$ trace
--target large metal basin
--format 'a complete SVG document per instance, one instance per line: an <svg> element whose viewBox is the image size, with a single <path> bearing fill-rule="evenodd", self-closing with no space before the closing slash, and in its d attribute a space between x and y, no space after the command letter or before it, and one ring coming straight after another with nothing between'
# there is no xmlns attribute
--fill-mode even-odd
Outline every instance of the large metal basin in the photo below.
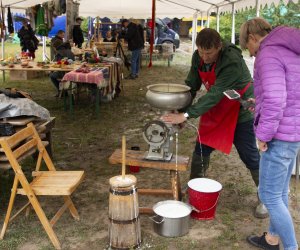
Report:
<svg viewBox="0 0 300 250"><path fill-rule="evenodd" d="M146 94L146 98L148 103L153 107L164 110L176 110L181 109L185 107L190 104L191 100L190 87L186 86L187 85L175 84L171 84L161 83L159 84L155 84L147 86L148 90Z"/></svg>

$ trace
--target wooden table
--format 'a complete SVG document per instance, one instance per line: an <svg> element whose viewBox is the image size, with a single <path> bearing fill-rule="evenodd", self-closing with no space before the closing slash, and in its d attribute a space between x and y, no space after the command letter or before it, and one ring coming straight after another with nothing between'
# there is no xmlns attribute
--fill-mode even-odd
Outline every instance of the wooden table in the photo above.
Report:
<svg viewBox="0 0 300 250"><path fill-rule="evenodd" d="M4 72L9 70L11 80L27 80L27 74L29 74L33 78L40 76L40 72L55 71L69 72L81 66L77 64L67 65L66 66L61 68L51 67L48 68L38 67L36 62L29 62L29 66L32 66L32 68L24 68L19 64L14 64L14 68L10 68L7 66L1 66L0 64L0 69L3 73L3 83L5 80L5 76ZM26 77L22 74L26 73Z"/></svg>
<svg viewBox="0 0 300 250"><path fill-rule="evenodd" d="M45 143L46 149L50 156L52 156L52 129L55 125L55 117L51 117L49 121L42 121L35 117L29 116L24 116L20 117L14 117L2 119L0 119L0 123L8 123L14 126L15 130L18 131L25 127L28 123L33 122L41 138ZM11 168L11 167L6 157L3 152L3 150L0 146L0 169L7 169ZM34 154L35 150L30 152L26 155L23 155L19 158L24 159Z"/></svg>
<svg viewBox="0 0 300 250"><path fill-rule="evenodd" d="M183 156L177 156L177 168L176 166L175 157L172 157L171 161L167 162L168 161L154 161L145 159L146 152L142 151L126 150L126 165L138 166L144 168L149 168L161 170L165 170L170 171L171 189L152 189L138 188L138 193L142 195L172 195L175 200L181 200L182 196L180 182L179 171L187 171L188 169L189 157ZM117 148L109 158L109 162L112 164L122 164L122 150ZM140 210L141 213L151 213L153 212L152 208L145 207L141 207Z"/></svg>

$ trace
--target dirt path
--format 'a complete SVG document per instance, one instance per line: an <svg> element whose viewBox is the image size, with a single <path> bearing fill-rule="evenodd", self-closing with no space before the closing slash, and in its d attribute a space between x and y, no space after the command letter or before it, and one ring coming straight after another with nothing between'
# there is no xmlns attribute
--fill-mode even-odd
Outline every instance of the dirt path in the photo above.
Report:
<svg viewBox="0 0 300 250"><path fill-rule="evenodd" d="M125 134L127 138L127 147L138 146L143 150L147 150L147 146L143 139L141 134L143 127L147 122L160 116L160 111L152 109L145 101L146 85L160 82L171 83L182 83L187 73L191 56L178 52L171 67L167 67L167 62L156 62L154 67L150 69L143 67L140 77L135 80L124 80L124 91L121 96L109 103L102 103L100 109L100 119L95 119L94 114L94 108L87 98L83 98L79 104L75 106L75 116L71 117L63 111L63 102L52 97L54 90L48 78L18 83L8 81L6 85L0 84L1 88L8 85L29 91L37 102L49 109L52 115L56 117L56 126L53 132L54 152L54 161L59 169L83 169L87 172L85 180L72 197L79 211L81 218L79 222L73 220L70 215L65 214L55 227L59 239L64 249L108 249L108 203L109 189L108 180L113 176L120 174L120 166L111 166L108 162L108 158L116 148L121 148L121 136ZM142 249L188 250L193 249L253 249L246 243L245 238L251 233L260 233L267 230L267 220L260 220L253 217L253 210L256 205L256 190L247 170L233 149L231 154L227 156L217 152L213 152L208 177L220 182L223 186L217 210L215 219L210 221L201 221L191 220L189 234L179 238L166 238L158 236L153 232L152 223L147 216L141 214L141 226L143 243ZM44 232L36 216L32 212L29 219L18 218L10 225L4 240L0 242L0 249L52 249L52 246ZM167 172L148 169L142 169L136 175L138 182L138 187L152 187L163 188L169 186L169 176ZM196 136L195 131L187 127L179 132L179 154L191 156ZM1 196L0 211L0 222L2 223L9 195L13 173L3 173L0 177ZM291 188L291 206L298 238L300 241L300 229L298 204L293 180ZM59 199L52 198L49 200L41 199L47 214L52 216L61 203ZM140 196L140 205L152 205L165 198ZM188 180L189 172L180 173L183 187ZM16 205L19 207L27 200L23 197L17 199Z"/></svg>

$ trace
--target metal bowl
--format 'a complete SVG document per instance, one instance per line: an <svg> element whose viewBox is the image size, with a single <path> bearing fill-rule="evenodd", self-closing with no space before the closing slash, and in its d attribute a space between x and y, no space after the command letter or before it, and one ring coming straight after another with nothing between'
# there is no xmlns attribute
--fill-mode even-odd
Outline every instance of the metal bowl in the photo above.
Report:
<svg viewBox="0 0 300 250"><path fill-rule="evenodd" d="M173 84L161 83L159 84L155 84L147 86L148 90L146 94L146 98L148 103L153 107L164 110L176 110L181 109L185 107L190 104L191 100L190 87L189 87L185 85L177 84Z"/></svg>

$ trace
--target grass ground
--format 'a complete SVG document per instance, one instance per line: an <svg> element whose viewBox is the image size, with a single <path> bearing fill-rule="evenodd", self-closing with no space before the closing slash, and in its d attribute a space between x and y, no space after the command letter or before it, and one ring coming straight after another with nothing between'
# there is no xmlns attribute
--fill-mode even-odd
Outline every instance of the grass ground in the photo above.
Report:
<svg viewBox="0 0 300 250"><path fill-rule="evenodd" d="M81 101L75 107L74 117L63 111L63 101L52 96L55 94L54 88L47 77L25 81L12 81L8 80L3 84L0 78L0 88L7 87L14 87L30 92L37 103L47 108L56 119L56 125L53 132L54 161L58 169L65 170L83 169L86 173L85 179L73 196L73 200L79 211L81 220L75 222L69 214L65 213L55 226L54 229L64 249L108 249L108 229L109 223L108 216L109 178L120 174L120 166L111 166L107 160L114 150L121 147L121 136L126 134L127 142L127 148L134 146L140 146L141 150L147 150L147 146L142 137L142 129L146 122L159 117L160 111L153 109L145 102L146 85L160 82L169 83L183 83L189 68L190 58L189 53L177 53L170 67L167 67L167 61L155 62L152 68L143 67L140 76L137 80L123 80L124 90L119 97L108 103L101 103L99 119L95 117L94 107L88 98L83 97ZM246 236L252 233L261 233L267 229L268 220L261 220L253 217L253 211L256 205L256 190L248 172L234 149L229 156L217 152L213 152L208 177L220 182L223 187L218 205L215 219L210 221L201 221L191 220L189 234L179 238L165 238L154 233L151 222L147 216L141 214L142 249L168 250L215 249L252 249L245 241ZM29 218L19 217L10 224L4 239L0 241L0 249L44 250L53 248L35 214L31 213ZM142 169L136 175L138 182L138 187L156 187L163 188L169 186L169 176L167 172L148 169ZM0 224L2 224L8 201L13 178L13 171L1 172L0 173ZM195 131L186 126L179 134L179 154L191 156L196 135ZM291 186L291 209L295 224L298 240L300 240L300 228L298 200L295 184L293 178ZM42 198L41 201L48 217L52 217L61 203L61 199L51 198L50 200ZM140 205L151 205L166 198L156 197L145 197L139 196ZM27 197L17 197L15 207L21 207L25 202ZM183 186L188 180L189 172L180 173ZM33 162L29 159L24 163L28 167L33 166ZM12 53L19 47L10 46ZM195 125L198 121L192 121Z"/></svg>

